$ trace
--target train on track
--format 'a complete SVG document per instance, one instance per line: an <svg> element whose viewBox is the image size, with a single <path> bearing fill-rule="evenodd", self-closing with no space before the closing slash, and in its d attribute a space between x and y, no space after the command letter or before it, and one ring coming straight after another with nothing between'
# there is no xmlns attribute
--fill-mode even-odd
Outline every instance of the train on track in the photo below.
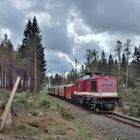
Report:
<svg viewBox="0 0 140 140"><path fill-rule="evenodd" d="M121 97L118 96L117 89L117 82L116 77L112 76L105 76L98 73L86 73L82 75L81 75L77 81L71 84L58 86L52 86L47 89L48 94L57 96L69 100L74 103L83 105L95 110L95 112L109 111L113 111L117 106L121 106L122 105L122 101Z"/></svg>

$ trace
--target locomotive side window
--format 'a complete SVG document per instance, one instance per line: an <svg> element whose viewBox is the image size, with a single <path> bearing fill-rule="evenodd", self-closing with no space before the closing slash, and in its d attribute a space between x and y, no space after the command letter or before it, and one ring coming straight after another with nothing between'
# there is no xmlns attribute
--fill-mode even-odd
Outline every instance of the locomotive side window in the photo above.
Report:
<svg viewBox="0 0 140 140"><path fill-rule="evenodd" d="M91 84L91 91L92 91L96 92L97 90L96 81L92 81Z"/></svg>

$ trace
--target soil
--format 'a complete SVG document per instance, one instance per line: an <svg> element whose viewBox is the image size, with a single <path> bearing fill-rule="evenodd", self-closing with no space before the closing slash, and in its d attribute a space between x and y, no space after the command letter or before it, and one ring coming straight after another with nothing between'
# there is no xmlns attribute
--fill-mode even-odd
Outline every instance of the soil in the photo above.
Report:
<svg viewBox="0 0 140 140"><path fill-rule="evenodd" d="M82 140L86 139L91 140L95 140L97 139L88 132L85 133L85 131L87 131L86 127L84 125L82 126L80 121L76 118L73 120L67 120L62 117L59 111L57 111L55 107L51 106L53 107L47 109L45 108L35 108L37 109L31 111L31 109L24 109L24 108L18 112L14 113L12 113L12 124L10 125L6 125L3 130L0 134L0 140ZM52 98L52 101L55 102L57 101ZM72 109L66 109L69 111ZM81 129L82 127L82 131Z"/></svg>

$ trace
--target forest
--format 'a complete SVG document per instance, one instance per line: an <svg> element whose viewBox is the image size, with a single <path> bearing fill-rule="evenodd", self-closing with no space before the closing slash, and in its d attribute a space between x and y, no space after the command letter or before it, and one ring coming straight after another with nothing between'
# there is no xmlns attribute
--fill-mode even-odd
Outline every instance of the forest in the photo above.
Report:
<svg viewBox="0 0 140 140"><path fill-rule="evenodd" d="M56 73L55 75L47 76L46 68L47 69L44 50L45 49L42 44L42 38L41 31L38 24L36 17L31 20L29 19L24 29L23 34L22 44L15 49L11 41L5 33L4 38L1 42L0 47L0 89L7 89L11 90L17 76L21 76L21 80L18 89L20 91L29 91L32 93L36 93L41 90L47 85L53 85L53 86L57 85L68 84L72 83L76 81L80 75L86 72L99 72L103 75L109 75L117 77L117 82L118 92L120 96L124 98L124 104L129 104L129 109L124 111L128 113L136 115L136 116L140 114L140 97L139 93L140 89L140 77L139 73L140 69L140 46L134 46L131 40L127 39L125 42L117 41L115 47L111 46L114 50L107 55L103 49L101 53L94 49L87 49L84 56L85 61L81 66L80 70L77 69L78 63L77 57L75 60L75 67L71 69L71 70L67 75L63 74Z"/></svg>
<svg viewBox="0 0 140 140"><path fill-rule="evenodd" d="M17 47L19 48L14 49L14 47L12 43L10 39L9 40L7 34L5 34L4 38L0 45L0 87L2 88L9 89L11 90L15 81L16 77L20 75L21 79L18 89L22 91L29 90L34 93L42 89L45 77L46 67L46 63L45 59L44 48L42 45L42 37L40 33L41 32L38 25L36 17L34 17L32 21L28 19L28 22L23 33L23 35L22 44Z"/></svg>
<svg viewBox="0 0 140 140"><path fill-rule="evenodd" d="M49 81L51 85L56 85L67 84L72 83L77 80L80 75L86 72L98 72L102 74L103 75L108 75L115 76L117 79L117 87L119 96L121 96L123 100L123 106L122 110L125 114L135 116L140 116L140 73L139 75L140 67L140 46L134 46L131 42L131 40L127 39L126 42L122 42L118 40L116 43L116 47L114 47L114 51L112 51L109 55L105 54L104 50L99 54L96 49L90 50L91 49L86 50L84 58L85 58L85 61L81 67L80 71L77 71L76 67L78 63L78 61L75 57L75 68L74 68L68 73L66 78L64 75L58 74L53 75L55 76L50 76L48 80Z"/></svg>
<svg viewBox="0 0 140 140"><path fill-rule="evenodd" d="M108 75L115 76L117 77L119 86L125 87L126 91L129 88L135 88L140 77L139 73L140 67L140 46L133 46L133 43L132 45L131 40L127 39L126 42L122 42L118 40L116 43L116 45L114 48L114 52L112 52L108 55L107 53L106 55L104 49L99 55L99 53L96 49L90 50L92 49L87 49L85 53L85 56L82 56L85 58L85 62L81 65L81 67L80 71L77 71L76 67L78 63L78 61L76 57L75 60L75 68L72 68L72 69L66 77L60 74L55 74L55 76L51 76L49 77L51 86L52 85L59 85L67 83L67 84L76 81L80 74L87 72L98 72L104 75Z"/></svg>

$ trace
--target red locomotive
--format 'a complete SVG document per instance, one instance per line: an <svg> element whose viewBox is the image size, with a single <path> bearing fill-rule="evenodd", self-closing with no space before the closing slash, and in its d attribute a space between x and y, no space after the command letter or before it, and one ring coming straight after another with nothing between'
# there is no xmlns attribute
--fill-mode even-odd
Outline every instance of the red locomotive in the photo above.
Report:
<svg viewBox="0 0 140 140"><path fill-rule="evenodd" d="M118 95L117 93L116 78L112 76L102 76L101 74L97 73L96 74L90 73L85 73L85 74L80 76L79 80L72 84L48 88L48 93L68 99L73 102L79 104L85 105L90 107L90 108L95 110L96 112L103 111L112 111L118 106L122 104L122 100L121 99Z"/></svg>

